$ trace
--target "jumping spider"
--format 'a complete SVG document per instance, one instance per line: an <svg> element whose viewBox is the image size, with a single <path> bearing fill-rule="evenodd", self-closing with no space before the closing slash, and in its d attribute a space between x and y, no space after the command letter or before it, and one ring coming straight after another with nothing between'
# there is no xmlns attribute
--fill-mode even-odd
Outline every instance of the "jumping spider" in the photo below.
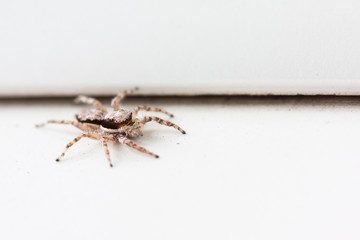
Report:
<svg viewBox="0 0 360 240"><path fill-rule="evenodd" d="M135 118L139 110L158 112L164 113L173 118L173 115L161 109L157 108L140 105L136 107L131 111L119 108L118 104L126 95L130 94L135 90L126 90L112 99L111 104L113 111L108 112L106 108L96 99L84 96L80 96L75 99L75 103L84 103L93 105L96 108L84 110L75 115L76 120L50 120L45 123L37 125L35 126L40 127L48 123L65 124L69 124L81 129L84 133L81 134L68 143L64 151L55 161L59 161L70 147L84 137L86 137L101 141L105 151L108 160L111 167L113 166L110 157L107 142L115 142L117 141L137 150L158 158L159 156L134 143L129 138L137 137L143 135L142 126L148 122L155 121L160 124L173 127L180 131L184 135L185 131L173 123L154 116L146 116L141 119Z"/></svg>

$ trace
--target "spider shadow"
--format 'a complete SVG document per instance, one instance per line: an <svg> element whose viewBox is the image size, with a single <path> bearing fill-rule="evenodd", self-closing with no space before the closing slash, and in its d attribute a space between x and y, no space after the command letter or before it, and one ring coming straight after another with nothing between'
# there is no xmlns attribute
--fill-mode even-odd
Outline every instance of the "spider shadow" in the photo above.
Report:
<svg viewBox="0 0 360 240"><path fill-rule="evenodd" d="M84 141L80 143L78 143L70 148L65 155L60 161L61 162L59 163L68 161L75 162L81 162L88 159L92 158L92 156L96 156L99 150L103 151L101 144L94 140L88 138L81 141ZM103 162L107 163L106 157L104 153Z"/></svg>
<svg viewBox="0 0 360 240"><path fill-rule="evenodd" d="M128 138L136 144L158 155L161 155L160 146L166 139L172 135L171 130L166 129L162 130L156 129L150 129L142 131L145 135L134 138ZM109 152L112 156L112 162L116 165L117 162L124 160L124 155L127 156L131 155L131 158L135 158L137 160L142 161L157 160L154 157L118 142L113 142L109 143ZM173 136L174 136L174 140L177 133L175 132Z"/></svg>

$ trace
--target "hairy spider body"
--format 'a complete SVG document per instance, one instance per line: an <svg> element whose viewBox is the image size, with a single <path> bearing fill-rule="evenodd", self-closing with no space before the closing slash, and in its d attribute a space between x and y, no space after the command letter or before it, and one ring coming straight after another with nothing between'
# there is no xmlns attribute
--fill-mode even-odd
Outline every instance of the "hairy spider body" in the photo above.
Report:
<svg viewBox="0 0 360 240"><path fill-rule="evenodd" d="M159 108L149 107L141 105L136 107L131 111L119 108L118 104L126 95L130 94L135 90L127 90L117 95L111 102L111 105L114 110L110 112L96 99L84 96L80 96L74 100L77 103L84 103L93 105L96 108L84 110L75 115L76 121L60 120L50 120L45 123L37 125L37 127L43 126L47 123L65 124L69 124L81 129L84 133L78 136L68 143L64 151L55 161L59 161L70 147L82 138L85 137L101 141L103 146L109 163L111 167L113 166L110 157L107 142L119 142L137 150L158 158L159 156L134 143L134 142L128 138L134 138L143 135L142 128L147 122L154 121L158 122L160 124L173 127L185 135L185 131L175 124L166 120L153 116L147 116L141 119L137 118L136 116L139 110L161 112L173 118L173 115Z"/></svg>

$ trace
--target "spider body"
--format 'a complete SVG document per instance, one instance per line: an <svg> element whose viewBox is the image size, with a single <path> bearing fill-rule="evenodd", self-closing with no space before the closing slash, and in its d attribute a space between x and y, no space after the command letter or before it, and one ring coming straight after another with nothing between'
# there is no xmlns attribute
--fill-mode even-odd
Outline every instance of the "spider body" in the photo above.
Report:
<svg viewBox="0 0 360 240"><path fill-rule="evenodd" d="M118 103L128 94L132 93L134 90L128 90L119 94L112 100L111 104L113 111L108 112L106 108L96 99L84 96L80 96L74 100L77 103L85 103L93 105L95 108L84 110L75 115L76 121L58 120L50 120L43 124L36 125L38 127L43 126L47 123L68 124L72 125L80 129L84 132L72 141L68 143L64 151L56 160L57 162L63 157L65 153L71 146L82 138L85 137L101 141L111 167L113 166L111 161L107 143L112 141L119 142L140 151L158 158L159 156L134 143L130 138L134 138L143 135L142 128L147 122L154 121L158 122L160 124L173 127L185 135L185 131L173 123L163 119L153 116L147 116L140 119L136 117L139 110L161 112L173 118L173 115L161 109L139 105L131 111L119 108Z"/></svg>

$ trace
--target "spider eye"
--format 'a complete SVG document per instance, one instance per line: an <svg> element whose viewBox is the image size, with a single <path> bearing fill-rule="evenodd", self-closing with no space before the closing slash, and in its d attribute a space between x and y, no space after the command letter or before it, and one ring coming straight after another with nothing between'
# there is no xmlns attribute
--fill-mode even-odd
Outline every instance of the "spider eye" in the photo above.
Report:
<svg viewBox="0 0 360 240"><path fill-rule="evenodd" d="M121 122L125 125L129 125L132 121L132 114L131 112L129 116L125 121Z"/></svg>
<svg viewBox="0 0 360 240"><path fill-rule="evenodd" d="M131 119L127 119L126 118L125 123L127 126L130 121L131 123Z"/></svg>

